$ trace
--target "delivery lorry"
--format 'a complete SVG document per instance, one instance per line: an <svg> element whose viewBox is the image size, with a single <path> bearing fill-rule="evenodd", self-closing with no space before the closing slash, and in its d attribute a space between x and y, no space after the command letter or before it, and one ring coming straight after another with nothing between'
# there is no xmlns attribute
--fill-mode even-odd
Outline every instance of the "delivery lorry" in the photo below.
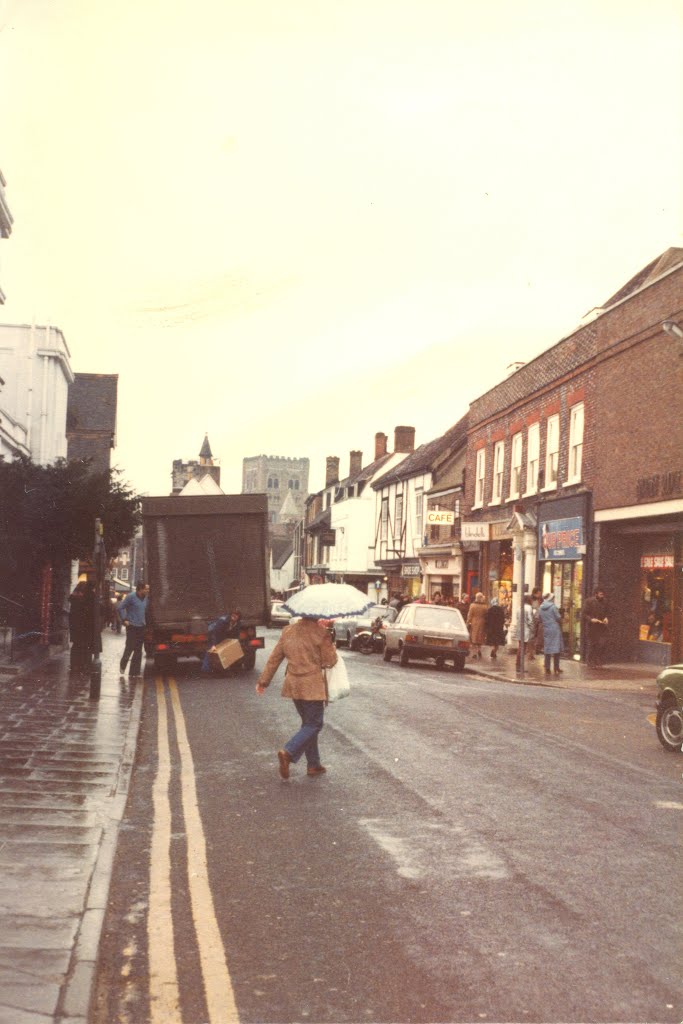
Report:
<svg viewBox="0 0 683 1024"><path fill-rule="evenodd" d="M254 669L257 650L264 648L264 639L257 635L256 626L269 623L270 603L267 496L246 494L222 495L183 495L142 498L145 579L150 588L144 649L160 670L171 671L179 658L203 659L208 647L209 624L234 608L240 609L242 625L239 637L244 654L239 664L246 669Z"/></svg>

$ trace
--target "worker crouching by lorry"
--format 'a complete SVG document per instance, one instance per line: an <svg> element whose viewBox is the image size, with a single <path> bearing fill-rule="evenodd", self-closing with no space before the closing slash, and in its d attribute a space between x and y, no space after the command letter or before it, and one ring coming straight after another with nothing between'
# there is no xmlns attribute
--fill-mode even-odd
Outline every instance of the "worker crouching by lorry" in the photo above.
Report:
<svg viewBox="0 0 683 1024"><path fill-rule="evenodd" d="M201 665L201 672L210 673L215 670L210 656L218 645L227 639L234 639L239 641L242 628L241 613L240 609L234 609L230 612L209 623L207 638L208 648Z"/></svg>

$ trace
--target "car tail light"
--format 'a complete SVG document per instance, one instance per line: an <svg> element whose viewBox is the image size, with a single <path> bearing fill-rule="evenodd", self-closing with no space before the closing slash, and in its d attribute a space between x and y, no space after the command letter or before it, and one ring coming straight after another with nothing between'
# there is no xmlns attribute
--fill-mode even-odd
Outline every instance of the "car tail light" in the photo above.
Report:
<svg viewBox="0 0 683 1024"><path fill-rule="evenodd" d="M419 640L418 636L414 634L406 634L405 638L405 642L408 643L417 643Z"/></svg>
<svg viewBox="0 0 683 1024"><path fill-rule="evenodd" d="M470 649L470 642L465 640L458 641L457 646L459 650L466 650L466 651Z"/></svg>
<svg viewBox="0 0 683 1024"><path fill-rule="evenodd" d="M161 644L157 644L155 649L158 651L162 651L167 650L169 649L169 645L160 643Z"/></svg>

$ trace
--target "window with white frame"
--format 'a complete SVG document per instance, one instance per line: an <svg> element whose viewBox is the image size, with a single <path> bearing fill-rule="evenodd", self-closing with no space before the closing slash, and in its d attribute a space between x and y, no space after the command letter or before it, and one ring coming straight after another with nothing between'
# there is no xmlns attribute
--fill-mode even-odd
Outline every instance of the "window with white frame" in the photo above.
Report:
<svg viewBox="0 0 683 1024"><path fill-rule="evenodd" d="M582 477L582 456L584 425L584 403L578 403L570 408L569 451L567 483L575 483L580 481Z"/></svg>
<svg viewBox="0 0 683 1024"><path fill-rule="evenodd" d="M388 535L388 516L389 512L388 505L388 497L382 497L381 504L381 525L380 540L386 543Z"/></svg>
<svg viewBox="0 0 683 1024"><path fill-rule="evenodd" d="M415 494L415 510L416 536L418 539L418 544L422 545L424 540L423 533L423 488L417 488Z"/></svg>
<svg viewBox="0 0 683 1024"><path fill-rule="evenodd" d="M557 487L559 470L559 451L560 421L559 414L548 417L546 431L546 448L545 475L544 490L553 489Z"/></svg>
<svg viewBox="0 0 683 1024"><path fill-rule="evenodd" d="M505 450L505 444L502 440L495 443L493 455L493 470L492 493L490 504L500 504L502 500L503 492L504 462Z"/></svg>
<svg viewBox="0 0 683 1024"><path fill-rule="evenodd" d="M395 538L396 546L401 547L401 538L403 526L403 494L396 494L395 505Z"/></svg>
<svg viewBox="0 0 683 1024"><path fill-rule="evenodd" d="M475 496L474 507L482 507L484 498L486 459L486 455L485 448L482 448L477 451L476 458L475 483Z"/></svg>
<svg viewBox="0 0 683 1024"><path fill-rule="evenodd" d="M540 455L540 424L537 422L529 426L527 434L527 452L526 495L535 494L538 489L539 459Z"/></svg>
<svg viewBox="0 0 683 1024"><path fill-rule="evenodd" d="M510 482L509 499L515 499L520 497L521 489L522 461L522 433L518 432L512 437L511 452L511 463Z"/></svg>

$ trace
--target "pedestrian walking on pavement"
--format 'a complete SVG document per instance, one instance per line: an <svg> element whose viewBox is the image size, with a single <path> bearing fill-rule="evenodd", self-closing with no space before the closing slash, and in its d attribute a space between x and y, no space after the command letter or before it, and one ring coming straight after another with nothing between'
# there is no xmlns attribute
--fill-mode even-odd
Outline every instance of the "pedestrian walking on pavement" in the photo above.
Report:
<svg viewBox="0 0 683 1024"><path fill-rule="evenodd" d="M498 647L504 646L506 641L505 628L505 612L497 598L493 598L490 605L487 610L485 623L486 633L486 643L491 646L490 658L496 660Z"/></svg>
<svg viewBox="0 0 683 1024"><path fill-rule="evenodd" d="M289 766L298 762L302 755L306 756L308 776L317 776L327 771L321 763L317 739L324 723L324 710L327 698L326 682L323 669L332 667L337 661L337 653L325 623L313 618L303 618L284 629L256 684L256 693L262 697L283 660L288 660L282 691L283 697L292 699L301 720L301 727L278 752L279 772L283 779L289 779Z"/></svg>
<svg viewBox="0 0 683 1024"><path fill-rule="evenodd" d="M86 671L90 666L91 659L95 649L95 591L93 583L83 576L79 580L69 599L69 634L71 642L70 667L73 671Z"/></svg>
<svg viewBox="0 0 683 1024"><path fill-rule="evenodd" d="M550 675L551 655L553 659L554 674L558 676L561 672L560 665L560 654L562 650L561 616L555 604L554 594L550 592L545 595L539 610L539 617L543 627L544 657L544 667L546 675Z"/></svg>
<svg viewBox="0 0 683 1024"><path fill-rule="evenodd" d="M477 592L474 602L470 606L467 618L467 625L469 629L473 651L472 657L481 659L482 655L481 650L481 646L486 642L486 624L487 608L484 594L481 592Z"/></svg>
<svg viewBox="0 0 683 1024"><path fill-rule="evenodd" d="M583 618L587 628L588 648L588 664L594 667L604 667L605 651L608 635L609 622L607 602L603 588L598 587L593 597L587 600L583 609Z"/></svg>
<svg viewBox="0 0 683 1024"><path fill-rule="evenodd" d="M120 663L120 670L123 675L130 658L130 676L139 676L141 672L143 647L149 589L145 583L138 581L135 591L128 594L119 605L118 610L119 617L126 628L126 641L124 650Z"/></svg>

